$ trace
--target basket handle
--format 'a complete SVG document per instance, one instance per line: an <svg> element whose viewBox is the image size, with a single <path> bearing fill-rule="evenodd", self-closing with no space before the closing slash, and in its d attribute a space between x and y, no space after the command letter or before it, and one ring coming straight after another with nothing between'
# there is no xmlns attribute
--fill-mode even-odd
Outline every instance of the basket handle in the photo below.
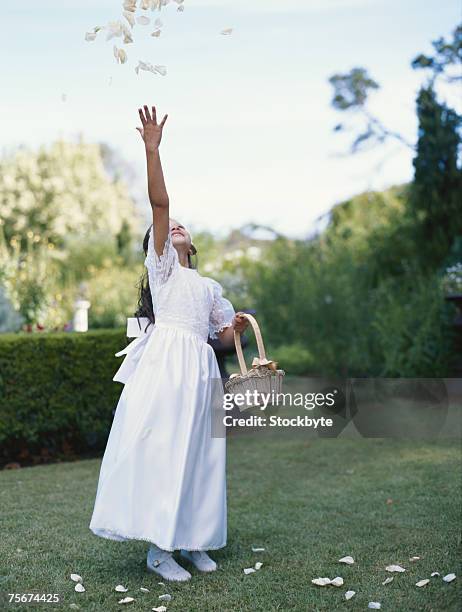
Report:
<svg viewBox="0 0 462 612"><path fill-rule="evenodd" d="M257 344L260 359L265 360L266 358L265 350L261 333L259 326L255 318L251 315L247 313L238 313L242 316L248 319L253 329L255 336ZM243 353L241 342L241 334L234 329L234 339L237 356L242 376L248 372Z"/></svg>

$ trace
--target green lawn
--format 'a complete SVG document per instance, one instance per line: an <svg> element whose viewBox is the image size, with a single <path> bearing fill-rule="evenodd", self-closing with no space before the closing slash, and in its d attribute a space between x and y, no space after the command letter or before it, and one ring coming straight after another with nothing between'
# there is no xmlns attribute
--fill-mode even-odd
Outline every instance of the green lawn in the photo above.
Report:
<svg viewBox="0 0 462 612"><path fill-rule="evenodd" d="M369 601L380 601L384 611L459 610L461 579L459 557L461 513L461 453L458 441L420 442L381 440L270 438L253 434L228 438L228 546L213 555L220 567L214 575L201 575L193 569L191 582L160 587L155 577L145 571L146 542L119 543L97 538L88 528L94 500L100 460L91 460L0 472L1 516L2 524L0 548L1 578L0 590L4 593L60 593L61 604L39 606L44 609L69 610L69 603L76 602L83 611L108 611L126 609L116 602L124 596L114 591L114 586L122 582L136 599L127 609L148 611L162 604L156 597L168 591L174 598L167 605L168 611L250 611L290 610L311 611L366 610ZM417 580L428 577L432 571L457 573L457 579L448 585L436 577L425 588L414 587ZM343 576L345 583L342 588L313 586L311 578ZM386 586L380 585L388 575L385 565L401 564L408 570ZM86 593L76 593L69 576L73 571L83 576ZM261 559L263 566L256 574L244 575L242 570ZM338 558L351 554L357 562L352 566L338 565ZM5 610L30 609L33 605L2 605ZM358 593L351 601L345 601L344 594L350 588ZM251 546L266 547L265 553L252 553ZM420 561L410 563L409 556L421 556ZM139 591L141 586L152 589L146 594ZM121 504L126 492L121 488Z"/></svg>

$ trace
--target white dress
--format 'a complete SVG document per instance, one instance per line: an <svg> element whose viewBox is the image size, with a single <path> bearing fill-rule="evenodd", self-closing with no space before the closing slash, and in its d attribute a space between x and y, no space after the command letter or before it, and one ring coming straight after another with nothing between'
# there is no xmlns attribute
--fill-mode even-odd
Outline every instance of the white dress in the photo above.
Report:
<svg viewBox="0 0 462 612"><path fill-rule="evenodd" d="M235 312L230 302L222 296L221 284L181 265L169 234L162 254L159 258L155 252L151 230L146 261L156 323L117 355L127 355L113 379L125 384L118 403L101 466L94 508L89 528L95 535L119 541L133 539L151 542L165 550L210 550L225 547L227 537L226 468L226 437L212 437L211 432L211 396L213 384L218 380L221 394L223 390L219 369L213 349L207 342L208 336L215 338L218 332L231 325Z"/></svg>

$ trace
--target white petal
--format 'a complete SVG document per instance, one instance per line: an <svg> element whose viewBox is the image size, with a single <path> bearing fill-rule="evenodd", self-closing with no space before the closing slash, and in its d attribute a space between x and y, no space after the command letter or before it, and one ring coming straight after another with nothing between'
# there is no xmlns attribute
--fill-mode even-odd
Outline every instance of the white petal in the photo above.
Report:
<svg viewBox="0 0 462 612"><path fill-rule="evenodd" d="M150 22L150 18L146 16L142 15L142 16L137 17L137 23L140 25L148 25Z"/></svg>
<svg viewBox="0 0 462 612"><path fill-rule="evenodd" d="M148 593L149 591L150 593L149 589L142 587L140 587L140 591Z"/></svg>
<svg viewBox="0 0 462 612"><path fill-rule="evenodd" d="M178 12L182 12L184 11L184 7L183 5L179 5L177 9Z"/></svg>
<svg viewBox="0 0 462 612"><path fill-rule="evenodd" d="M155 68L155 72L156 72L161 75L164 76L167 74L167 70L165 66L160 65L156 65Z"/></svg>
<svg viewBox="0 0 462 612"><path fill-rule="evenodd" d="M97 34L93 32L87 32L85 35L85 40L88 41L94 41L96 38Z"/></svg>
<svg viewBox="0 0 462 612"><path fill-rule="evenodd" d="M118 592L127 592L128 590L128 588L127 588L122 585L118 585L115 587L115 591Z"/></svg>
<svg viewBox="0 0 462 612"><path fill-rule="evenodd" d="M324 578L320 577L315 579L314 580L313 578L311 582L316 585L319 586L325 586L330 584L331 582L331 580L329 578L325 577Z"/></svg>
<svg viewBox="0 0 462 612"><path fill-rule="evenodd" d="M164 594L159 596L159 599L163 601L170 601L172 598L173 597L169 594Z"/></svg>
<svg viewBox="0 0 462 612"><path fill-rule="evenodd" d="M71 580L73 580L75 582L82 582L83 580L81 576L77 574L73 573L70 576Z"/></svg>
<svg viewBox="0 0 462 612"><path fill-rule="evenodd" d="M223 29L221 32L222 35L229 35L233 32L233 28L226 28L227 29Z"/></svg>
<svg viewBox="0 0 462 612"><path fill-rule="evenodd" d="M344 583L344 581L342 577L337 577L332 580L331 580L330 584L334 586L339 587L343 585Z"/></svg>
<svg viewBox="0 0 462 612"><path fill-rule="evenodd" d="M355 591L351 590L350 590L345 593L345 599L348 600L352 598L356 593Z"/></svg>
<svg viewBox="0 0 462 612"><path fill-rule="evenodd" d="M135 599L131 597L126 597L124 598L117 603L121 604L125 604L130 603L134 601L135 601Z"/></svg>
<svg viewBox="0 0 462 612"><path fill-rule="evenodd" d="M350 565L355 563L354 558L350 556L346 556L340 559L339 560L340 563L350 564Z"/></svg>
<svg viewBox="0 0 462 612"><path fill-rule="evenodd" d="M124 10L123 15L126 19L131 27L133 27L135 24L135 19L133 14L131 13L133 12L125 11Z"/></svg>
<svg viewBox="0 0 462 612"><path fill-rule="evenodd" d="M141 0L139 8L143 10L148 10L151 6L151 0Z"/></svg>
<svg viewBox="0 0 462 612"><path fill-rule="evenodd" d="M406 570L400 566L398 565L390 565L385 568L385 570L391 572L405 572Z"/></svg>
<svg viewBox="0 0 462 612"><path fill-rule="evenodd" d="M119 49L118 54L118 58L121 64L124 64L127 60L127 55L124 49Z"/></svg>
<svg viewBox="0 0 462 612"><path fill-rule="evenodd" d="M378 602L369 602L368 607L370 609L381 609L381 604Z"/></svg>
<svg viewBox="0 0 462 612"><path fill-rule="evenodd" d="M254 567L255 567L256 570L262 569L261 568L263 564L262 562L256 562Z"/></svg>
<svg viewBox="0 0 462 612"><path fill-rule="evenodd" d="M69 607L72 609L80 609L80 608L76 603L72 603L68 605L70 606Z"/></svg>
<svg viewBox="0 0 462 612"><path fill-rule="evenodd" d="M165 583L161 582L158 582L158 585L165 587Z"/></svg>
<svg viewBox="0 0 462 612"><path fill-rule="evenodd" d="M440 573L438 572L433 572L432 574L431 572L431 577L440 576Z"/></svg>
<svg viewBox="0 0 462 612"><path fill-rule="evenodd" d="M82 583L78 582L75 586L75 591L78 592L85 592L85 589Z"/></svg>
<svg viewBox="0 0 462 612"><path fill-rule="evenodd" d="M257 547L252 547L252 552L264 552L265 550L265 548Z"/></svg>
<svg viewBox="0 0 462 612"><path fill-rule="evenodd" d="M122 36L124 23L123 25L121 21L117 21L113 22L109 22L108 27L107 25L108 33L106 39L107 41L113 38L114 37L118 37Z"/></svg>
<svg viewBox="0 0 462 612"><path fill-rule="evenodd" d="M256 572L255 568L246 568L243 570L244 574L248 575L249 574L254 573Z"/></svg>
<svg viewBox="0 0 462 612"><path fill-rule="evenodd" d="M385 579L382 583L382 585L386 585L390 583L394 580L394 577L389 577Z"/></svg>
<svg viewBox="0 0 462 612"><path fill-rule="evenodd" d="M453 573L450 573L443 577L443 581L447 582L448 583L453 581L456 577L457 576Z"/></svg>
<svg viewBox="0 0 462 612"><path fill-rule="evenodd" d="M159 30L156 30L152 32L151 36L156 37L160 37L161 33L161 32L160 28Z"/></svg>
<svg viewBox="0 0 462 612"><path fill-rule="evenodd" d="M131 35L132 34L129 34L124 36L123 43L126 44L133 43L133 39Z"/></svg>
<svg viewBox="0 0 462 612"><path fill-rule="evenodd" d="M419 560L420 560L420 556L414 556L410 558L410 561L413 562Z"/></svg>
<svg viewBox="0 0 462 612"><path fill-rule="evenodd" d="M123 4L123 6L124 10L132 12L135 12L136 10L136 0L125 0Z"/></svg>
<svg viewBox="0 0 462 612"><path fill-rule="evenodd" d="M152 611L157 612L166 612L167 610L166 606L161 606L157 607L153 607L152 610Z"/></svg>
<svg viewBox="0 0 462 612"><path fill-rule="evenodd" d="M418 581L415 586L420 587L422 587L429 583L431 581L428 579L425 579Z"/></svg>

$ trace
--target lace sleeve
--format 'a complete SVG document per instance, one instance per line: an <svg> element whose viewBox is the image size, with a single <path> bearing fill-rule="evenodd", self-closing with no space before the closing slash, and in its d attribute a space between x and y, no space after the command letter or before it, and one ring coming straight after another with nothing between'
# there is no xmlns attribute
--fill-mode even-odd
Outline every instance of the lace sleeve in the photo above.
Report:
<svg viewBox="0 0 462 612"><path fill-rule="evenodd" d="M171 241L171 235L169 231L162 253L159 257L155 251L154 244L153 227L151 226L149 238L147 255L145 261L145 265L148 271L149 281L151 288L165 284L171 276L173 272L179 264L178 254Z"/></svg>
<svg viewBox="0 0 462 612"><path fill-rule="evenodd" d="M227 327L231 326L235 315L235 311L231 302L222 295L223 291L222 286L217 282L210 278L213 292L213 304L209 321L209 337L216 340L217 334L222 331Z"/></svg>

